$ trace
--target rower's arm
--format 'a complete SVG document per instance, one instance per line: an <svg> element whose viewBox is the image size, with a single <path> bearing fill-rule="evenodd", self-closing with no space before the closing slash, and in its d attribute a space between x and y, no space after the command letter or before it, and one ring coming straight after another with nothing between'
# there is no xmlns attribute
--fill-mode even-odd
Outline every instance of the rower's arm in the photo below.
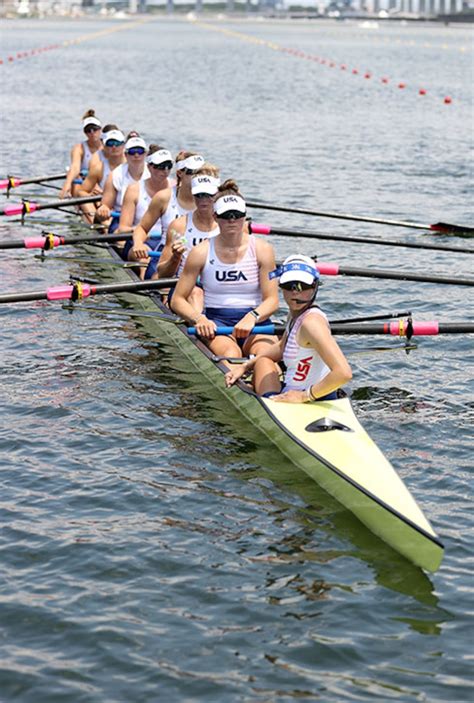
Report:
<svg viewBox="0 0 474 703"><path fill-rule="evenodd" d="M111 171L107 177L104 187L104 193L102 197L101 207L104 206L109 210L107 217L111 216L110 215L110 210L112 210L114 206L116 197L117 197L117 192L114 185L112 171Z"/></svg>
<svg viewBox="0 0 474 703"><path fill-rule="evenodd" d="M139 183L133 183L127 187L122 205L120 218L118 232L129 232L132 228L138 201L139 187Z"/></svg>
<svg viewBox="0 0 474 703"><path fill-rule="evenodd" d="M71 151L71 157L70 164L66 178L60 193L61 198L71 194L72 185L75 178L80 174L83 151L83 145L79 143L74 145Z"/></svg>
<svg viewBox="0 0 474 703"><path fill-rule="evenodd" d="M324 318L314 314L306 317L298 334L298 341L302 346L314 348L329 369L329 373L319 382L311 386L310 393L315 399L324 396L336 390L352 379L352 369L332 334L328 324Z"/></svg>
<svg viewBox="0 0 474 703"><path fill-rule="evenodd" d="M177 219L170 223L167 232L165 245L157 267L158 278L170 277L175 275L183 254L185 250L185 246L179 241L184 234L186 226L186 216Z"/></svg>
<svg viewBox="0 0 474 703"><path fill-rule="evenodd" d="M95 160L91 159L91 160L87 177L85 179L78 189L78 193L79 197L87 197L92 194L97 185L99 185L102 177L103 170L102 162L99 160Z"/></svg>
<svg viewBox="0 0 474 703"><path fill-rule="evenodd" d="M153 197L147 209L140 222L135 229L134 236L136 232L137 237L143 238L139 240L143 243L148 239L148 235L150 231L161 216L163 212L162 201L160 193L156 193Z"/></svg>
<svg viewBox="0 0 474 703"><path fill-rule="evenodd" d="M205 264L208 246L208 240L205 241L193 248L190 252L183 270L177 284L171 300L171 309L178 315L194 325L196 324L198 319L202 318L207 319L201 312L196 310L188 301L189 298ZM211 322L214 328L216 326Z"/></svg>
<svg viewBox="0 0 474 703"><path fill-rule="evenodd" d="M255 309L259 316L259 319L267 319L278 310L279 305L278 294L278 284L276 279L270 279L268 274L276 268L273 246L261 239L255 239L257 259L259 266L259 278L261 291L262 301Z"/></svg>

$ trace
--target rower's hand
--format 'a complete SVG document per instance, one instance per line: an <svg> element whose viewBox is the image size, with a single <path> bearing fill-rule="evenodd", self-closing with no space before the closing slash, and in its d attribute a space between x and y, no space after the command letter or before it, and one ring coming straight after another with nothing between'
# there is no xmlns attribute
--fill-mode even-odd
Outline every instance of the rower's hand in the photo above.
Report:
<svg viewBox="0 0 474 703"><path fill-rule="evenodd" d="M107 205L101 204L99 208L97 209L96 214L96 219L100 221L104 221L110 218L110 213L111 213L110 209Z"/></svg>
<svg viewBox="0 0 474 703"><path fill-rule="evenodd" d="M61 190L59 194L59 197L60 199L69 198L71 197L71 188L70 186L66 187L66 185L64 185Z"/></svg>
<svg viewBox="0 0 474 703"><path fill-rule="evenodd" d="M250 313L248 313L234 326L233 333L236 338L246 338L250 335L252 330L255 325L255 316Z"/></svg>
<svg viewBox="0 0 474 703"><path fill-rule="evenodd" d="M178 241L173 242L171 246L171 250L173 258L174 259L179 261L182 257L185 251L186 251L186 247L182 240L178 240Z"/></svg>
<svg viewBox="0 0 474 703"><path fill-rule="evenodd" d="M213 339L217 328L216 323L208 319L205 315L201 315L201 316L196 322L194 326L198 335L207 339Z"/></svg>
<svg viewBox="0 0 474 703"><path fill-rule="evenodd" d="M141 243L139 244L133 245L131 249L131 253L134 259L138 260L143 259L147 259L148 257L149 248L145 244Z"/></svg>
<svg viewBox="0 0 474 703"><path fill-rule="evenodd" d="M297 403L302 403L307 402L307 397L305 391L294 390L290 390L271 397L271 400L276 402Z"/></svg>
<svg viewBox="0 0 474 703"><path fill-rule="evenodd" d="M225 375L225 381L226 387L230 387L236 383L242 376L244 376L247 371L246 364L235 364Z"/></svg>

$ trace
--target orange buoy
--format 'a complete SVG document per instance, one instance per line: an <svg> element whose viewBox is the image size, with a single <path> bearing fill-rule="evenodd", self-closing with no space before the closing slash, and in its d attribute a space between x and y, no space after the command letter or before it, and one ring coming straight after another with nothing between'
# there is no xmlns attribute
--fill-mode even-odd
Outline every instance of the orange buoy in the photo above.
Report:
<svg viewBox="0 0 474 703"><path fill-rule="evenodd" d="M419 95L426 95L426 90L422 88L420 88L419 91Z"/></svg>
<svg viewBox="0 0 474 703"><path fill-rule="evenodd" d="M452 102L452 98L448 96L447 95L444 99L444 104L451 104Z"/></svg>
<svg viewBox="0 0 474 703"><path fill-rule="evenodd" d="M398 85L399 90L400 89L404 89L406 86L406 84L402 82L401 81Z"/></svg>

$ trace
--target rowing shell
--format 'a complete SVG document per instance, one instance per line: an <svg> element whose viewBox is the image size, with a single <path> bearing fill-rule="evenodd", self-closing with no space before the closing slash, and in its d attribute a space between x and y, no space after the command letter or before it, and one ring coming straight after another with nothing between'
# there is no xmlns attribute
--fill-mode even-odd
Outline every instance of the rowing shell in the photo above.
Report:
<svg viewBox="0 0 474 703"><path fill-rule="evenodd" d="M146 318L146 323L154 326L161 339L166 338L183 353L202 374L248 419L295 465L299 467L352 513L375 534L394 549L415 564L429 571L437 571L442 559L444 548L420 508L395 470L358 421L348 398L299 404L281 403L257 396L249 385L241 381L229 389L225 387L224 375L228 369L223 363L213 359L213 355L201 341L187 334L186 326L166 321L165 316L172 318L169 309L162 303L159 295L151 293L147 296L133 296L134 304L145 310L158 312L162 317ZM138 279L132 270L114 267L114 277ZM113 247L108 247L109 254L117 261L122 261Z"/></svg>

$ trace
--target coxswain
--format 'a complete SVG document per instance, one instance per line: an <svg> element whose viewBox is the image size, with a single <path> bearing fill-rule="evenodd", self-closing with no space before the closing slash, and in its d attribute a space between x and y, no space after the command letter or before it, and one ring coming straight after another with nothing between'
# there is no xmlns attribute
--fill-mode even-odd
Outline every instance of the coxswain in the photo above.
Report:
<svg viewBox="0 0 474 703"><path fill-rule="evenodd" d="M104 187L110 172L118 166L125 162L124 148L125 142L125 136L116 125L110 124L102 128L102 135L103 149L97 152L92 157L89 166L89 172L83 183L79 186L78 191L79 197L87 197L91 195L101 194L104 191ZM82 206L84 214L88 223L93 224L97 209L92 203L86 206Z"/></svg>
<svg viewBox="0 0 474 703"><path fill-rule="evenodd" d="M77 195L78 187L79 184L74 182L83 174L87 174L91 158L94 154L102 149L101 132L102 126L100 120L96 117L94 109L89 109L83 116L82 121L83 131L86 137L85 141L75 144L72 148L70 158L70 164L66 178L59 195L60 199Z"/></svg>
<svg viewBox="0 0 474 703"><path fill-rule="evenodd" d="M253 383L256 394L268 397L277 402L300 403L335 399L339 388L353 378L350 366L332 334L326 316L315 302L319 283L319 273L313 260L304 255L293 255L284 260L284 264L270 275L279 278L279 285L289 310L287 327L279 343L262 350L253 358L240 365L234 365L226 375L226 385L230 387L245 374L253 371ZM286 369L283 382L280 381L281 370L277 364L283 360Z"/></svg>
<svg viewBox="0 0 474 703"><path fill-rule="evenodd" d="M200 243L190 251L171 301L172 310L195 326L197 333L215 354L224 357L237 357L256 353L276 343L276 337L251 333L257 323L266 321L278 308L278 293L276 281L268 276L275 266L274 248L267 242L249 234L245 226L246 204L234 180L226 180L219 188L213 203L214 215L219 228L219 234ZM204 311L197 309L190 303L189 298L198 281L204 292ZM233 333L228 336L215 336L217 325L227 325L233 327Z"/></svg>

